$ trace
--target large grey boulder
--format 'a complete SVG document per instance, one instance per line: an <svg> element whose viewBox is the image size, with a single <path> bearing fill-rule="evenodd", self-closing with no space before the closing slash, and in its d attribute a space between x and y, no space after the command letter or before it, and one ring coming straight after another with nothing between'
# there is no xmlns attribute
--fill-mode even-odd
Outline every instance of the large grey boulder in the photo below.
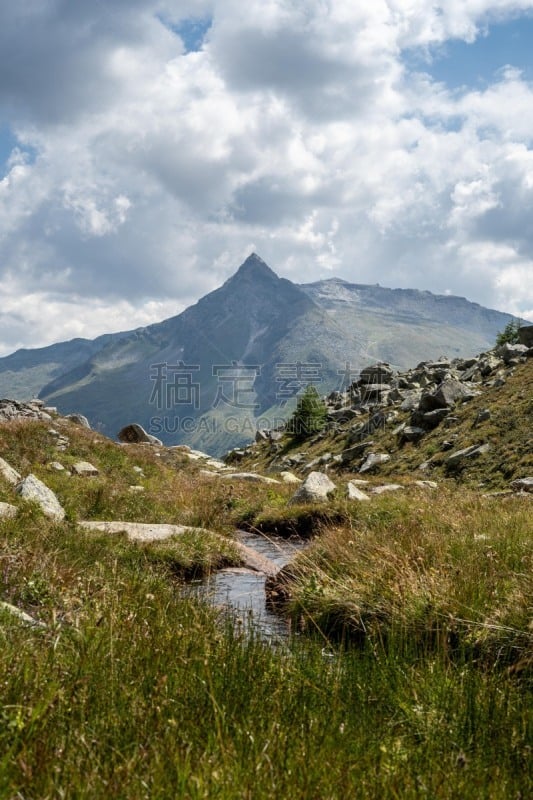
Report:
<svg viewBox="0 0 533 800"><path fill-rule="evenodd" d="M122 428L117 435L120 442L130 444L134 443L158 445L161 446L162 442L156 437L146 432L142 426L136 423L132 423ZM201 454L208 458L210 457L205 454Z"/></svg>
<svg viewBox="0 0 533 800"><path fill-rule="evenodd" d="M472 397L471 389L459 381L452 378L445 381L433 392L422 395L418 409L421 412L428 412L437 409L451 408L458 402L466 399Z"/></svg>
<svg viewBox="0 0 533 800"><path fill-rule="evenodd" d="M335 491L336 486L325 473L315 471L310 473L290 500L289 505L302 503L326 501L330 495Z"/></svg>
<svg viewBox="0 0 533 800"><path fill-rule="evenodd" d="M44 514L50 518L61 522L65 517L65 513L56 496L45 484L32 474L30 474L16 486L15 492L26 500L30 500L39 504Z"/></svg>

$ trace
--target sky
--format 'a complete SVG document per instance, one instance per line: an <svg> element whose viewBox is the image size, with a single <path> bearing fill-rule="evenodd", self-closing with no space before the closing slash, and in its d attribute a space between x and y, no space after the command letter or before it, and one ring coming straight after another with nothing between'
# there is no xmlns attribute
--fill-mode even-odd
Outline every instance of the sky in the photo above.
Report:
<svg viewBox="0 0 533 800"><path fill-rule="evenodd" d="M533 0L374 0L370 3L347 0L230 0L19 0L0 4L0 355L67 339L138 327L172 316L224 282L254 250L281 276L299 283L331 278L464 296L483 305L533 319Z"/></svg>

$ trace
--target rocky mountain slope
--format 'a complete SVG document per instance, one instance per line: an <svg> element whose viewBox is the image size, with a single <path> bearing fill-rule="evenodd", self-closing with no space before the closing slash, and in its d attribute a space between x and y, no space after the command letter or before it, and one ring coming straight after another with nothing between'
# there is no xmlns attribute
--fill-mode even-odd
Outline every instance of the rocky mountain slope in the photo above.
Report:
<svg viewBox="0 0 533 800"><path fill-rule="evenodd" d="M224 285L178 316L136 331L100 337L94 341L75 340L32 351L21 351L0 360L0 395L22 399L37 395L63 413L80 410L96 428L113 437L125 421L136 421L167 443L187 443L220 454L235 445L249 441L258 426L274 426L287 415L297 393L309 383L315 383L322 394L340 387L372 360L387 360L396 367L403 368L423 357L433 359L448 351L453 356L468 356L487 348L512 317L486 309L457 297L441 297L424 292L350 284L337 279L299 286L279 277L254 253Z"/></svg>
<svg viewBox="0 0 533 800"><path fill-rule="evenodd" d="M316 471L327 473L330 478L358 478L353 489L394 481L389 491L401 490L404 480L457 482L487 491L521 489L530 490L533 472L533 346L507 344L469 359L445 359L421 362L415 369L399 372L382 362L363 368L359 378L344 391L331 393L327 399L327 423L322 431L306 438L294 434L290 425L275 431L258 431L255 444L228 454L228 463L239 463L241 469L257 469L270 472L292 470L302 477ZM519 483L528 477L529 483Z"/></svg>

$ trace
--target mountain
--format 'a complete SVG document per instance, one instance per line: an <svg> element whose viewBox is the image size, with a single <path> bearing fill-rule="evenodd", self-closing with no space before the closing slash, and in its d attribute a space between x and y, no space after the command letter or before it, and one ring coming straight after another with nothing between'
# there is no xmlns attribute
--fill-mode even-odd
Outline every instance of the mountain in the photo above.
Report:
<svg viewBox="0 0 533 800"><path fill-rule="evenodd" d="M256 427L274 427L284 419L294 403L296 393L312 382L322 394L343 385L368 362L384 359L399 369L424 358L436 358L445 353L451 356L469 356L493 346L496 335L512 319L510 315L492 311L458 297L440 296L425 292L353 284L334 279L300 286L278 277L258 255L252 253L230 279L181 314L148 327L89 340L78 339L35 350L21 350L0 360L0 395L23 399L35 394L63 413L78 411L86 415L93 426L112 436L128 422L137 421L167 444L188 443L218 454L253 437Z"/></svg>

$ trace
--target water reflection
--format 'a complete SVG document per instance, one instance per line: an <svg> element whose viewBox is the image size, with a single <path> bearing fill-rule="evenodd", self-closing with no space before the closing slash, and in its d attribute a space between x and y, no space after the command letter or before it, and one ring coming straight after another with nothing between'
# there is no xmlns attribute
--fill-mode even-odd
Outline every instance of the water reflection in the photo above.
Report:
<svg viewBox="0 0 533 800"><path fill-rule="evenodd" d="M268 639L286 638L289 634L288 623L281 617L268 610L265 604L265 575L246 569L232 568L222 570L199 582L190 585L189 591L208 600L216 606L226 608L237 623L245 626L252 626ZM238 540L255 550L274 563L280 568L290 561L307 543L299 539L288 540L239 531L237 535Z"/></svg>

